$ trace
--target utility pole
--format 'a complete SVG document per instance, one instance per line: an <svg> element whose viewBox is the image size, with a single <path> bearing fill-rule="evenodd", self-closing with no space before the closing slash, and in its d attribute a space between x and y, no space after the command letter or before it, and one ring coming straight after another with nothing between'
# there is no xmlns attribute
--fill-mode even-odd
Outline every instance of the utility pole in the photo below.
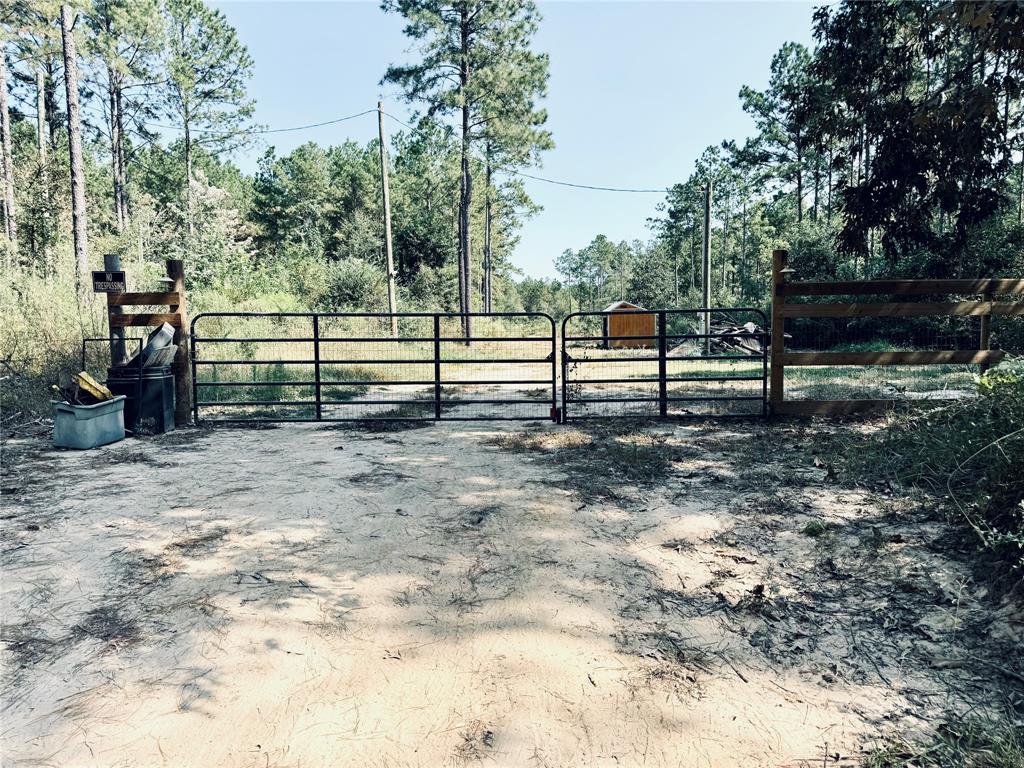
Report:
<svg viewBox="0 0 1024 768"><path fill-rule="evenodd" d="M711 296L711 228L712 182L709 177L705 191L704 218L704 232L702 262L702 302L705 309L710 306ZM710 334L710 312L703 312L703 334ZM704 355L710 355L711 340L709 336L704 337Z"/></svg>
<svg viewBox="0 0 1024 768"><path fill-rule="evenodd" d="M380 153L380 162L384 217L384 226L387 278L387 286L391 331L392 337L398 337L398 320L397 316L395 276L393 258L388 168L384 122L383 102L379 100L378 106Z"/></svg>

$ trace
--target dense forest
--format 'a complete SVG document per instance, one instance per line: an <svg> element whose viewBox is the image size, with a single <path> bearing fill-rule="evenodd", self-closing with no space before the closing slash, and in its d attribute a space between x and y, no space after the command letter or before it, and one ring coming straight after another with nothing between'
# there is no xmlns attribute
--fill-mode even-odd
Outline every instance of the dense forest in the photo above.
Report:
<svg viewBox="0 0 1024 768"><path fill-rule="evenodd" d="M770 249L788 246L800 275L940 277L1020 273L1024 268L1024 134L1021 129L1024 13L1020 4L989 2L843 3L814 10L815 50L788 43L772 58L767 89L741 88L738 97L757 129L751 137L727 137L701 154L688 178L669 188L644 240L616 243L595 232L593 241L551 256L562 280L525 277L512 264L518 229L526 217L539 214L519 175L553 146L544 104L550 55L531 48L541 18L533 2L443 2L439 0L384 0L382 11L403 17L411 55L380 74L419 111L410 126L386 115L395 267L400 310L541 310L557 315L624 297L650 307L698 305L705 188L712 184L711 285L716 304L766 304ZM195 306L282 309L387 309L379 141L323 146L310 142L283 156L272 148L275 127L255 125L248 87L254 63L226 17L197 0L94 0L74 6L34 0L8 3L2 13L3 269L17 271L19 280L4 279L6 301L20 306L54 295L73 297L75 283L108 252L155 275L165 257L184 257ZM233 160L241 148L267 147L255 175L243 174ZM356 120L373 121L376 111L369 106Z"/></svg>

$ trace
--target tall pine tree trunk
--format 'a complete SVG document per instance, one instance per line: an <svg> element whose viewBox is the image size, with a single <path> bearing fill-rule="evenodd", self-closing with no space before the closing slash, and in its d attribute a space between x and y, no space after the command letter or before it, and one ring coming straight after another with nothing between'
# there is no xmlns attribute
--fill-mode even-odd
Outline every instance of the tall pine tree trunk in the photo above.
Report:
<svg viewBox="0 0 1024 768"><path fill-rule="evenodd" d="M802 205L804 192L803 189L803 161L802 152L799 144L797 144L796 163L796 182L797 186L796 195L796 206L797 222L802 224L803 218L803 207Z"/></svg>
<svg viewBox="0 0 1024 768"><path fill-rule="evenodd" d="M111 141L110 149L113 193L113 202L116 225L118 232L123 232L125 225L123 198L123 185L121 158L121 138L120 129L121 123L118 112L118 94L119 88L118 77L109 66L107 70L108 82L109 122Z"/></svg>
<svg viewBox="0 0 1024 768"><path fill-rule="evenodd" d="M127 187L128 180L127 175L127 164L125 150L125 140L123 98L123 86L120 82L116 93L117 124L119 139L117 146L117 157L121 187L120 199L122 208L121 216L127 226L129 220L130 211Z"/></svg>
<svg viewBox="0 0 1024 768"><path fill-rule="evenodd" d="M11 255L12 267L16 259L16 245L17 241L16 220L14 197L14 174L12 154L12 147L7 88L7 73L5 57L0 49L0 143L2 143L2 196L4 207L5 232L11 247Z"/></svg>
<svg viewBox="0 0 1024 768"><path fill-rule="evenodd" d="M820 151L816 150L814 155L813 176L813 195L812 220L817 222L819 215L819 199L821 175L820 172Z"/></svg>
<svg viewBox="0 0 1024 768"><path fill-rule="evenodd" d="M459 226L460 244L460 310L463 314L463 330L467 340L471 335L471 319L469 315L471 308L471 238L470 217L472 201L472 180L469 155L470 147L471 117L468 89L470 78L469 47L470 41L470 24L468 7L463 6L460 12L461 46L460 91L462 102L462 125L460 199Z"/></svg>
<svg viewBox="0 0 1024 768"><path fill-rule="evenodd" d="M729 227L729 206L730 198L727 196L723 220L722 245L722 262L721 283L722 297L725 298L728 282L728 256L727 258L729 243L728 237Z"/></svg>
<svg viewBox="0 0 1024 768"><path fill-rule="evenodd" d="M191 183L192 177L191 114L190 103L185 93L181 93L182 119L184 137L184 195L186 211L186 219L187 231L190 241L194 238L193 197ZM178 29L178 33L182 48L185 49L186 35L186 25L182 23Z"/></svg>
<svg viewBox="0 0 1024 768"><path fill-rule="evenodd" d="M51 150L56 151L58 134L60 129L60 120L58 112L58 100L55 83L57 66L54 57L48 56L46 60L46 70L45 87L46 117L47 122L49 146Z"/></svg>
<svg viewBox="0 0 1024 768"><path fill-rule="evenodd" d="M692 292L696 287L696 259L695 255L696 243L696 223L694 223L690 232L690 247L689 251L690 261L690 291Z"/></svg>
<svg viewBox="0 0 1024 768"><path fill-rule="evenodd" d="M51 205L47 153L47 118L46 79L43 68L36 69L37 151L38 170L43 202L41 213L42 235L38 240L42 243L41 254L36 254L37 261L40 265L42 274L49 279L55 273L55 266L52 262L52 250L50 244L50 228L49 224Z"/></svg>
<svg viewBox="0 0 1024 768"><path fill-rule="evenodd" d="M483 295L485 312L492 312L492 277L493 273L492 254L492 208L491 193L492 171L490 160L490 154L488 151L485 179L485 210L483 256L484 266L484 286Z"/></svg>
<svg viewBox="0 0 1024 768"><path fill-rule="evenodd" d="M747 234L748 230L747 209L747 195L744 194L741 217L741 236L740 259L740 278L739 282L741 301L746 298L746 289L748 278L748 273Z"/></svg>
<svg viewBox="0 0 1024 768"><path fill-rule="evenodd" d="M89 269L87 241L87 220L79 103L77 62L73 28L76 13L66 5L62 5L60 14L64 60L72 201L72 223L75 259L75 274L76 284L80 297L84 297L87 287L87 276Z"/></svg>
<svg viewBox="0 0 1024 768"><path fill-rule="evenodd" d="M673 246L673 271L674 279L673 302L673 307L678 309L679 305L679 253L678 240ZM625 296L624 291L620 291L620 300L625 300Z"/></svg>
<svg viewBox="0 0 1024 768"><path fill-rule="evenodd" d="M187 115L184 122L184 164L185 168L184 183L184 192L186 212L187 230L190 240L194 237L195 232L194 228L193 209L193 194L191 185L192 177L192 163L191 132Z"/></svg>
<svg viewBox="0 0 1024 768"><path fill-rule="evenodd" d="M827 221L830 225L832 220L833 196L833 147L831 141L829 143L829 149L827 173Z"/></svg>
<svg viewBox="0 0 1024 768"><path fill-rule="evenodd" d="M38 159L41 168L45 168L47 155L46 126L46 121L47 113L45 91L45 74L41 68L36 70L36 97L37 123L36 127L37 131L37 149Z"/></svg>

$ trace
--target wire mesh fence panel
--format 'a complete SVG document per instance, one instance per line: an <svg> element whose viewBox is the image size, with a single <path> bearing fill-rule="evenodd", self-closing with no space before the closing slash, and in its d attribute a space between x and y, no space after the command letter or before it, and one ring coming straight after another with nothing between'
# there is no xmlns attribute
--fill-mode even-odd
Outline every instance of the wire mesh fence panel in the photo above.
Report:
<svg viewBox="0 0 1024 768"><path fill-rule="evenodd" d="M986 319L979 315L962 316L820 317L789 318L786 322L785 349L787 353L975 352L988 347L1019 355L1024 349L1024 319L1020 316L994 316L988 319L990 329L988 342L983 342L982 327ZM787 400L889 400L912 401L949 400L972 396L976 390L976 378L982 368L973 363L929 364L858 365L786 365L785 390Z"/></svg>
<svg viewBox="0 0 1024 768"><path fill-rule="evenodd" d="M762 415L766 414L767 378L765 315L750 307L678 310L627 310L572 313L562 323L562 403L564 418L717 416L722 415Z"/></svg>
<svg viewBox="0 0 1024 768"><path fill-rule="evenodd" d="M990 346L994 349L1005 350L1009 356L1016 357L1024 356L1024 314L1007 314L1005 315L994 315L990 322ZM1012 306L1014 302L1019 306L1021 295L995 295L992 299Z"/></svg>
<svg viewBox="0 0 1024 768"><path fill-rule="evenodd" d="M194 319L192 336L196 419L231 421L271 420L276 421L550 419L555 405L555 335L553 319L543 314L475 314L471 339L463 336L461 315L408 313L395 316L397 334L393 334L391 316L355 313L293 314L210 313Z"/></svg>

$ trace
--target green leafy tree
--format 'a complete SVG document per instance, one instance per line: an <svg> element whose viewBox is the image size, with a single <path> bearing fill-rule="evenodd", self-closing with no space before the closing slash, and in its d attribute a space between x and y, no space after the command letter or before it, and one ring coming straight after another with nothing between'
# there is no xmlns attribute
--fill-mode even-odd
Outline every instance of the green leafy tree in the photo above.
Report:
<svg viewBox="0 0 1024 768"><path fill-rule="evenodd" d="M453 207L450 203L459 199L461 153L453 150L444 128L433 120L421 120L416 131L393 136L393 161L395 172L392 177L392 197L395 252L400 282L411 283L423 267L436 271L448 264L455 265L459 259L456 238L452 237ZM432 305L452 309L459 307L457 302Z"/></svg>
<svg viewBox="0 0 1024 768"><path fill-rule="evenodd" d="M970 2L884 3L846 3L816 11L816 34L821 43L814 67L815 77L827 86L828 100L838 106L839 117L830 121L829 128L846 147L849 160L840 171L844 188L840 201L843 217L840 246L864 258L865 270L886 271L897 269L924 276L953 276L963 271L968 238L990 218L1016 202L1009 195L1014 149L1020 143L1022 65L1019 41L1024 33L1024 10L1019 3ZM882 249L880 256L875 245L879 233Z"/></svg>

